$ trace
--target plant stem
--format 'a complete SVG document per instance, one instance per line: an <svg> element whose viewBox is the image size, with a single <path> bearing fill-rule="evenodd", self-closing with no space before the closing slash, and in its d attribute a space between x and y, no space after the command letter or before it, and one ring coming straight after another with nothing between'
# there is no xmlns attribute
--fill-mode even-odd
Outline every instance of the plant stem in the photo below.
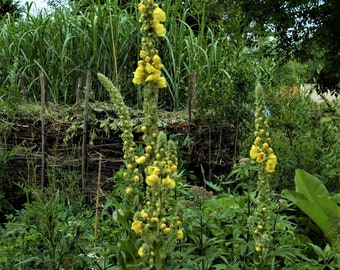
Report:
<svg viewBox="0 0 340 270"><path fill-rule="evenodd" d="M156 251L155 254L155 269L158 270L162 270L163 268L162 259L160 250L160 246L158 245L157 244L155 251Z"/></svg>

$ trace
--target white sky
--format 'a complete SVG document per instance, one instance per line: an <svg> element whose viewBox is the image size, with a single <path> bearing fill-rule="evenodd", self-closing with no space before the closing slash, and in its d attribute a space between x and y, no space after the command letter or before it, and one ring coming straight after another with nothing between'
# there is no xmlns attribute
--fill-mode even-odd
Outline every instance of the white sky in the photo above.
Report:
<svg viewBox="0 0 340 270"><path fill-rule="evenodd" d="M20 0L21 5L25 6L26 1L27 2L31 3L32 2L34 3L32 7L33 10L39 10L43 8L47 8L47 4L46 2L48 1L44 0Z"/></svg>

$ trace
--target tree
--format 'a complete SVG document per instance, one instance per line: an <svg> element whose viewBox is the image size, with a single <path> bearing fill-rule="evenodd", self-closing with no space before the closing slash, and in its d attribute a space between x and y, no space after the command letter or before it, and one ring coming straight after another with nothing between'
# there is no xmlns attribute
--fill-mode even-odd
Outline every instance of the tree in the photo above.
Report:
<svg viewBox="0 0 340 270"><path fill-rule="evenodd" d="M47 0L47 3L49 7L55 8L59 7L64 6L71 3L77 4L79 9L82 10L86 10L86 9L94 4L104 4L108 2L107 0ZM111 3L114 4L116 3L118 6L123 8L123 7L128 5L132 3L131 2L130 0L111 0Z"/></svg>
<svg viewBox="0 0 340 270"><path fill-rule="evenodd" d="M19 2L20 1L8 0L2 0L2 1L0 4L0 19L2 19L7 13L12 14L15 18L19 18L20 17L21 9Z"/></svg>
<svg viewBox="0 0 340 270"><path fill-rule="evenodd" d="M317 75L317 81L321 87L317 89L321 92L332 90L339 94L340 92L340 36L339 32L340 26L340 4L338 0L326 0L316 9L311 12L311 16L317 24L317 27L314 34L311 39L305 42L305 47L309 46L314 43L314 47L323 52L322 68ZM315 54L315 51L310 52Z"/></svg>
<svg viewBox="0 0 340 270"><path fill-rule="evenodd" d="M249 0L216 0L204 1L205 9L202 8L202 0L188 0L183 2L182 8L190 14L186 22L198 33L198 22L204 15L205 25L228 36L230 42L249 47L259 47L262 57L270 57L274 55L285 62L295 58L301 61L316 60L321 64L314 71L313 76L318 84L318 91L323 92L329 90L340 93L340 36L339 32L340 26L340 5L339 0L299 0L295 1L275 0L263 0L259 1ZM260 41L269 36L276 41L269 46L264 46ZM174 5L179 0L172 0Z"/></svg>

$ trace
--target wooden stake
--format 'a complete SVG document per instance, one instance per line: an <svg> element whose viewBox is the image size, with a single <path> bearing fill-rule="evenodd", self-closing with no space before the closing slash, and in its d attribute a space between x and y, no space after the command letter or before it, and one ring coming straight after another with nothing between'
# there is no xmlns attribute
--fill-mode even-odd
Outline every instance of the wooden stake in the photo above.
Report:
<svg viewBox="0 0 340 270"><path fill-rule="evenodd" d="M188 79L188 114L189 122L191 122L192 116L192 110L195 110L197 102L197 94L196 96L197 88L197 73L195 70L189 74Z"/></svg>
<svg viewBox="0 0 340 270"><path fill-rule="evenodd" d="M87 72L86 81L85 98L84 103L83 124L83 128L82 149L82 190L84 195L85 193L85 189L87 177L86 171L87 173L87 147L86 149L87 141L87 132L88 134L87 124L89 100L89 96L91 79L91 72L89 69Z"/></svg>
<svg viewBox="0 0 340 270"><path fill-rule="evenodd" d="M100 188L101 176L102 158L102 154L99 154L99 161L98 176L97 187L96 202L95 219L94 236L95 241L94 243L94 247L96 247L96 243L98 231L98 222L99 204Z"/></svg>
<svg viewBox="0 0 340 270"><path fill-rule="evenodd" d="M41 168L42 166L41 173L41 187L45 186L44 185L45 179L45 157L46 139L45 120L45 88L44 75L42 71L40 69L39 73L41 89L41 137L41 150Z"/></svg>
<svg viewBox="0 0 340 270"><path fill-rule="evenodd" d="M19 69L19 74L18 72L21 87L23 95L23 98L26 103L27 101L27 89L25 85L24 79L22 73L21 69L20 71Z"/></svg>
<svg viewBox="0 0 340 270"><path fill-rule="evenodd" d="M76 102L77 104L80 100L80 94L82 83L82 79L80 76L78 79L76 93Z"/></svg>

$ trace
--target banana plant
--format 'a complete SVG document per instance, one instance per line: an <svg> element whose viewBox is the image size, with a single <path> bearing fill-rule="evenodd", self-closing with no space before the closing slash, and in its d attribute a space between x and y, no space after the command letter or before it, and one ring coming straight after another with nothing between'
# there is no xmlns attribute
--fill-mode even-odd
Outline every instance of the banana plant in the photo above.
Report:
<svg viewBox="0 0 340 270"><path fill-rule="evenodd" d="M295 180L296 191L286 190L282 191L282 196L290 201L300 208L303 212L309 216L320 229L333 247L340 244L340 193L333 195L331 195L321 181L314 176L300 169L296 169Z"/></svg>

